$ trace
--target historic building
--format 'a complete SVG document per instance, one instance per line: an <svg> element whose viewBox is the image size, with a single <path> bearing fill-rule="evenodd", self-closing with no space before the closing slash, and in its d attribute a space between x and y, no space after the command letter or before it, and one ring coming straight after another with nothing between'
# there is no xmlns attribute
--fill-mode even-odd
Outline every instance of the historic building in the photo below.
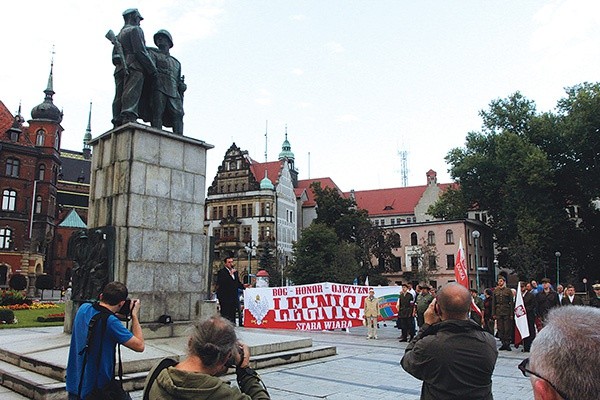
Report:
<svg viewBox="0 0 600 400"><path fill-rule="evenodd" d="M292 245L297 239L297 231L298 209L294 187L297 183L298 173L294 165L294 157L286 133L286 137L277 161L260 163L254 160L234 143L229 148L208 191L206 202L205 226L208 235L214 238L214 265L216 269L224 257L231 256L235 258L237 267L245 282L248 282L248 275L253 275L257 272L259 259L268 251L276 261L280 270L285 268L292 255Z"/></svg>
<svg viewBox="0 0 600 400"><path fill-rule="evenodd" d="M77 227L85 226L89 190L90 150L86 140L91 139L90 123L84 137L84 148L81 153L60 149L63 130L61 123L63 114L53 102L53 73L51 69L43 102L32 109L31 118L26 125L20 109L14 116L0 100L0 180L1 204L0 215L0 287L5 287L13 274L19 273L28 276L31 292L37 275L44 273L53 274L56 287L66 285L70 276L71 262L67 260L67 246L70 232Z"/></svg>
<svg viewBox="0 0 600 400"><path fill-rule="evenodd" d="M443 192L455 184L438 184L436 171L430 170L426 173L427 185L362 191L352 191L345 194L356 201L358 207L367 211L373 224L393 231L399 235L401 246L393 250L395 261L391 268L397 272L386 274L391 282L408 281L416 283L426 281L435 287L455 280L454 275L455 259L461 240L465 254L471 287L476 287L478 275L480 288L493 286L495 266L494 262L493 241L490 228L485 224L480 213L477 218L452 221L441 221L426 213L429 206L435 203Z"/></svg>

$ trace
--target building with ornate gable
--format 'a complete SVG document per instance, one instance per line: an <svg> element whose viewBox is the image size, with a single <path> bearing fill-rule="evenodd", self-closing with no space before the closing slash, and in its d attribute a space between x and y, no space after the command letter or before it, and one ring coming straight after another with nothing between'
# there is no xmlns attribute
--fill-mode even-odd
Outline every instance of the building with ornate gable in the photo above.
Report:
<svg viewBox="0 0 600 400"><path fill-rule="evenodd" d="M223 257L233 256L243 281L248 282L248 275L254 275L258 270L258 258L266 251L271 251L278 261L279 268L284 267L291 258L293 244L297 239L297 231L298 209L294 187L298 174L294 166L294 156L286 136L278 161L260 163L249 157L248 152L240 149L234 142L228 150L207 193L206 204L205 226L208 235L214 237L214 267L218 268Z"/></svg>

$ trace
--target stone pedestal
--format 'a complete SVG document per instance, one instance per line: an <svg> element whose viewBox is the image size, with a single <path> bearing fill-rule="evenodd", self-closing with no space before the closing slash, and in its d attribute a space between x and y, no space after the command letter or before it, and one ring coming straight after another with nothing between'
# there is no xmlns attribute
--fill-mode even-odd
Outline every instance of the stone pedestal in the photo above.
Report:
<svg viewBox="0 0 600 400"><path fill-rule="evenodd" d="M162 314L170 315L174 321L190 321L199 318L205 300L209 298L207 239L203 232L206 177L206 152L213 146L201 141L135 123L129 123L108 132L91 141L93 148L88 228L98 228L112 226L115 230L114 279L126 283L132 297L141 299L140 319L142 323L155 323Z"/></svg>

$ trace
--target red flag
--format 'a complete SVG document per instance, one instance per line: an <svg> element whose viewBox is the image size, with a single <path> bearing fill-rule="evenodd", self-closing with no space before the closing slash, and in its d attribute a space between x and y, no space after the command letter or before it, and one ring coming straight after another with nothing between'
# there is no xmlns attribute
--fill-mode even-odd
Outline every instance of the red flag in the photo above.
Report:
<svg viewBox="0 0 600 400"><path fill-rule="evenodd" d="M454 271L455 275L456 282L469 289L468 273L466 263L465 256L462 244L462 238L459 242L459 247L456 258Z"/></svg>

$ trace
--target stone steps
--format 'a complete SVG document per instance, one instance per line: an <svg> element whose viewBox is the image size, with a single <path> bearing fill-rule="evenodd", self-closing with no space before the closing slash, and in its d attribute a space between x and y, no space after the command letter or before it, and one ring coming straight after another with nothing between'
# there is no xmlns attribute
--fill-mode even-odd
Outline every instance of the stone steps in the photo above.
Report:
<svg viewBox="0 0 600 400"><path fill-rule="evenodd" d="M11 343L0 345L0 385L31 399L48 400L67 400L64 381L69 342L59 335L43 338L32 343L17 338ZM336 355L336 348L332 346L312 346L312 339L245 330L237 333L240 339L249 345L252 356L251 366L258 370L265 368ZM148 371L163 358L169 356L177 359L185 355L186 337L155 339L146 341L146 352L136 353L122 347L124 389L128 391L142 390ZM224 377L226 379L236 379L233 375Z"/></svg>

